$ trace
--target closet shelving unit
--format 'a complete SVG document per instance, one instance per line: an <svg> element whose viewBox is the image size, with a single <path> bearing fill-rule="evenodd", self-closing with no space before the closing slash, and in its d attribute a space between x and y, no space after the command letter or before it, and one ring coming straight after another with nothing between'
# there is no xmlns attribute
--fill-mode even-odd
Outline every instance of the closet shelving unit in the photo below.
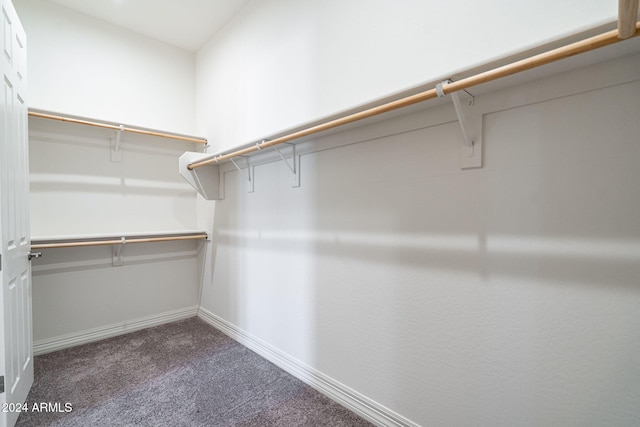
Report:
<svg viewBox="0 0 640 427"><path fill-rule="evenodd" d="M473 110L461 104L458 92L483 84L607 46L632 38L640 36L640 22L637 21L639 0L619 0L618 28L498 67L462 78L456 81L446 80L436 84L434 88L419 92L409 96L349 114L282 135L247 144L231 151L224 151L213 154L185 153L179 160L180 173L205 199L218 200L223 198L222 181L217 166L224 162L232 162L237 169L242 170L234 160L282 144L290 144L293 148L291 156L294 162L293 166L288 164L297 179L298 167L296 161L295 144L291 145L291 141L297 140L389 112L434 99L451 96L464 138L464 143L461 149L461 169L482 168L481 120L474 116ZM279 155L287 163L283 155L275 148ZM253 182L249 171L249 182ZM459 73L464 76L469 73Z"/></svg>
<svg viewBox="0 0 640 427"><path fill-rule="evenodd" d="M197 231L191 232L178 232L134 234L114 234L99 236L66 236L51 238L32 238L31 249L40 249L63 248L114 245L120 245L138 243L149 243L173 241L196 240L206 240L208 237L207 232Z"/></svg>
<svg viewBox="0 0 640 427"><path fill-rule="evenodd" d="M208 236L204 230L189 231L166 231L139 233L123 233L117 234L113 233L84 236L80 235L47 237L31 237L31 249L33 250L98 246L114 246L114 252L121 253L122 247L126 244L168 242L172 241L207 240ZM119 142L122 133L126 132L153 137L170 139L176 141L206 145L207 141L205 138L137 127L128 125L117 124L112 122L100 121L30 109L28 113L29 117L44 119L111 130L115 131Z"/></svg>
<svg viewBox="0 0 640 427"><path fill-rule="evenodd" d="M617 29L573 43L496 68L454 81L446 80L431 89L397 100L335 119L294 132L270 139L266 139L235 151L212 154L186 164L186 170L192 171L203 166L216 164L268 148L332 129L419 103L465 90L475 86L538 67L583 53L620 42L640 35L640 22L635 22L638 8L638 0L620 0L620 15ZM460 120L464 131L464 123ZM468 146L472 141L467 141ZM460 114L456 108L459 118Z"/></svg>
<svg viewBox="0 0 640 427"><path fill-rule="evenodd" d="M33 117L83 125L109 129L120 132L127 132L176 140L207 145L207 141L205 138L178 134L146 129L125 125L120 125L108 122L103 122L92 120L81 119L79 118L44 112L36 110L29 110L28 117Z"/></svg>

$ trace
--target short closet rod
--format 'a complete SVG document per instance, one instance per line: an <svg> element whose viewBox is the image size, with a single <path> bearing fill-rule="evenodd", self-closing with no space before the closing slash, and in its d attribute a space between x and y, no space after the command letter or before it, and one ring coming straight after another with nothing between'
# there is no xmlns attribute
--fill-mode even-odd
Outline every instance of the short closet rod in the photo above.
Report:
<svg viewBox="0 0 640 427"><path fill-rule="evenodd" d="M617 29L564 46L518 61L447 84L442 85L443 92L447 94L469 88L484 83L544 65L582 53L616 43L622 40L619 36L619 30ZM339 118L273 139L264 141L248 147L224 154L216 155L206 159L191 163L186 167L190 170L203 166L220 162L276 145L331 129L381 114L438 97L436 89L434 88L429 90L378 106ZM640 36L640 22L636 22L635 31L630 37Z"/></svg>
<svg viewBox="0 0 640 427"><path fill-rule="evenodd" d="M33 111L29 111L29 116L66 122L103 128L115 130L121 130L120 126L106 123L85 120L37 112ZM166 133L139 129L125 126L122 130L128 132L159 137L196 143L205 144L207 143L207 139Z"/></svg>
<svg viewBox="0 0 640 427"><path fill-rule="evenodd" d="M107 240L84 241L68 242L47 243L39 244L32 244L30 248L34 249L64 248L75 247L81 247L94 246L126 244L139 243L146 243L170 241L192 240L203 239L207 239L207 233L202 234L175 236L144 238L119 239Z"/></svg>

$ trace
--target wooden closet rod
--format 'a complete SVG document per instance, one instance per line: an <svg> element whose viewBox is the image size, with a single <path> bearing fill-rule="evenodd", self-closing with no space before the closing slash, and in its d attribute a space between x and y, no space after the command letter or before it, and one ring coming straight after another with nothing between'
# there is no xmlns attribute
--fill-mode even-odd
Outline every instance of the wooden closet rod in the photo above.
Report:
<svg viewBox="0 0 640 427"><path fill-rule="evenodd" d="M110 129L117 131L121 130L120 126L107 123L98 122L79 119L44 113L29 111L29 116L66 122ZM122 130L128 132L159 137L196 143L206 144L207 140L204 138L192 137L166 133L146 130L123 126Z"/></svg>
<svg viewBox="0 0 640 427"><path fill-rule="evenodd" d="M32 244L30 248L35 249L64 248L75 247L97 246L139 243L146 243L170 241L192 240L201 239L207 239L207 233L203 233L201 234L197 234L181 235L161 237L145 237L128 239L125 237L120 239L106 240L93 240L69 242L60 242L37 244Z"/></svg>
<svg viewBox="0 0 640 427"><path fill-rule="evenodd" d="M442 84L443 94L448 94L544 65L582 53L597 49L621 41L619 30L617 29L573 43L518 61L447 84ZM266 140L257 144L225 154L215 155L210 158L191 163L186 167L190 170L207 165L220 162L276 145L331 129L384 113L438 97L437 90L434 88L429 90L378 106L342 117L270 140ZM635 23L635 32L626 38L640 36L640 22Z"/></svg>

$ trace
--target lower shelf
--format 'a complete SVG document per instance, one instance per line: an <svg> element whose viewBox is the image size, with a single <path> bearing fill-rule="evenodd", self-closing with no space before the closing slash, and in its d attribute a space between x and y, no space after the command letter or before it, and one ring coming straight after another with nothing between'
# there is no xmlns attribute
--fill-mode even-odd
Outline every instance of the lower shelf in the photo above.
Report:
<svg viewBox="0 0 640 427"><path fill-rule="evenodd" d="M169 241L190 240L197 240L201 239L206 240L208 237L207 233L202 231L178 233L174 232L169 233L137 234L117 235L95 236L74 236L51 238L32 238L31 249L38 249L61 248L90 246L113 245L137 243L145 243Z"/></svg>

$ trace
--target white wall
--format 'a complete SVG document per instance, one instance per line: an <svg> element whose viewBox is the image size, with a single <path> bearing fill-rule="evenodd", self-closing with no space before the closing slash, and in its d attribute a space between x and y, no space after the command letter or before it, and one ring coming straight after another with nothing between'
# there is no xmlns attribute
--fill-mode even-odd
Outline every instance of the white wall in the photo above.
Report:
<svg viewBox="0 0 640 427"><path fill-rule="evenodd" d="M202 308L271 346L420 425L512 425L529 426L638 425L640 416L636 402L640 392L640 370L636 361L640 346L640 204L637 136L640 132L640 55L477 97L477 108L484 113L484 168L461 172L458 160L461 132L449 105L342 132L301 144L302 188L290 189L288 171L280 161L256 166L254 193L248 193L245 181L232 167L227 169L226 199L216 202L212 281L203 288Z"/></svg>
<svg viewBox="0 0 640 427"><path fill-rule="evenodd" d="M201 243L192 241L135 244L125 245L123 249L124 266L112 266L112 246L99 246L83 248L43 249L43 258L32 261L34 351L39 354L109 337L142 328L194 316L198 306L200 269L197 256Z"/></svg>
<svg viewBox="0 0 640 427"><path fill-rule="evenodd" d="M141 233L192 230L197 228L195 191L178 174L177 159L184 151L196 149L194 144L127 133L122 134L119 151L122 161L113 161L111 144L116 132L87 126L62 123L45 119L30 118L30 178L31 236L38 237L84 235L116 233Z"/></svg>
<svg viewBox="0 0 640 427"><path fill-rule="evenodd" d="M15 5L28 36L28 58L30 107L62 113L181 133L193 134L195 119L194 55L190 53L75 12L45 0L15 0Z"/></svg>
<svg viewBox="0 0 640 427"><path fill-rule="evenodd" d="M269 0L251 2L197 54L197 132L206 135L216 150L256 141L286 129L419 85L442 79L462 70L616 19L618 3L614 0L582 2L577 0L560 2L551 0L522 2L487 0L467 0L453 4L433 1L411 0L392 1L384 0L318 1Z"/></svg>

